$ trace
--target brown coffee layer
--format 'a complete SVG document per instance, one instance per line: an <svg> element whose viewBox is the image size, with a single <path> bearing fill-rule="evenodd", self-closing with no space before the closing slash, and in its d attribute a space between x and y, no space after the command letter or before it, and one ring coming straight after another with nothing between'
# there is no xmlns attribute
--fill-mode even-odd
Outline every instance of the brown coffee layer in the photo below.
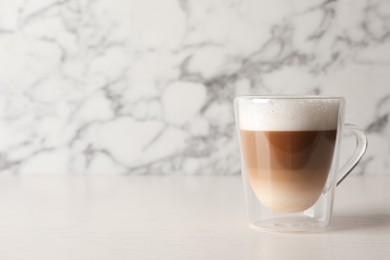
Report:
<svg viewBox="0 0 390 260"><path fill-rule="evenodd" d="M318 199L324 187L331 167L335 145L337 130L304 131L256 131L240 130L244 160L248 170L249 178L253 191L261 202L266 206L274 211L287 212L296 212L305 210L312 206Z"/></svg>

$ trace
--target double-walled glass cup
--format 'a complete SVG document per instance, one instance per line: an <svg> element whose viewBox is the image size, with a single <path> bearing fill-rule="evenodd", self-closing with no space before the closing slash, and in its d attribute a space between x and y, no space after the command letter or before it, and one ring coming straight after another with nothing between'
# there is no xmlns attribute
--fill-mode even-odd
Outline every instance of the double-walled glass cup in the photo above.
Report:
<svg viewBox="0 0 390 260"><path fill-rule="evenodd" d="M344 124L344 114L345 100L341 97L311 96L237 96L234 101L237 128L239 137L241 156L241 164L250 226L263 230L287 232L319 231L329 225L331 219L335 187L351 172L363 155L367 146L367 140L363 131L351 124ZM345 165L339 171L338 164L338 155L342 133L347 130L352 132L356 135L357 145L355 151Z"/></svg>

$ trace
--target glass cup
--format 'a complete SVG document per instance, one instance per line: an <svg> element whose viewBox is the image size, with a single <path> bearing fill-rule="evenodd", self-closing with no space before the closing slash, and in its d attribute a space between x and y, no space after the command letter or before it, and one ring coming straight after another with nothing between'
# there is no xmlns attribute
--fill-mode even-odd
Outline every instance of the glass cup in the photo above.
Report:
<svg viewBox="0 0 390 260"><path fill-rule="evenodd" d="M272 231L289 232L299 232L318 231L329 225L331 219L335 187L348 175L357 164L365 152L367 145L367 139L363 131L351 124L344 124L344 112L345 100L341 97L313 96L237 96L234 101L236 122L239 138L241 157L241 166L250 226L256 229ZM338 164L338 156L342 132L346 130L352 131L356 135L357 145L352 156L339 171Z"/></svg>

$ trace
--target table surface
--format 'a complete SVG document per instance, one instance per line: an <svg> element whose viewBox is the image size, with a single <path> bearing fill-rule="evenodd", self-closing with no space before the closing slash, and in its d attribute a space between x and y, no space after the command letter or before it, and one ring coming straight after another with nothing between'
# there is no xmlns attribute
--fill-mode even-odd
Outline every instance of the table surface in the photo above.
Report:
<svg viewBox="0 0 390 260"><path fill-rule="evenodd" d="M312 234L294 234L268 233L252 230L247 226L241 177L150 177L114 176L35 176L9 177L1 176L0 184L0 259L56 260L61 259L111 259L269 259L390 259L390 176L350 176L337 190L332 225L324 232Z"/></svg>

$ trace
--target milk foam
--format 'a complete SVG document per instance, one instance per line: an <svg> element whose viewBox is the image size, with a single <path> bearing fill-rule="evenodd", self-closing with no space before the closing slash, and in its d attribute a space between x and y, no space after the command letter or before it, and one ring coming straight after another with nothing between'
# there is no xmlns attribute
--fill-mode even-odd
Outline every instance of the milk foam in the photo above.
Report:
<svg viewBox="0 0 390 260"><path fill-rule="evenodd" d="M341 99L283 99L245 98L237 98L239 108L238 113L240 129L256 131L272 131L327 130L337 129L337 125L341 101Z"/></svg>

